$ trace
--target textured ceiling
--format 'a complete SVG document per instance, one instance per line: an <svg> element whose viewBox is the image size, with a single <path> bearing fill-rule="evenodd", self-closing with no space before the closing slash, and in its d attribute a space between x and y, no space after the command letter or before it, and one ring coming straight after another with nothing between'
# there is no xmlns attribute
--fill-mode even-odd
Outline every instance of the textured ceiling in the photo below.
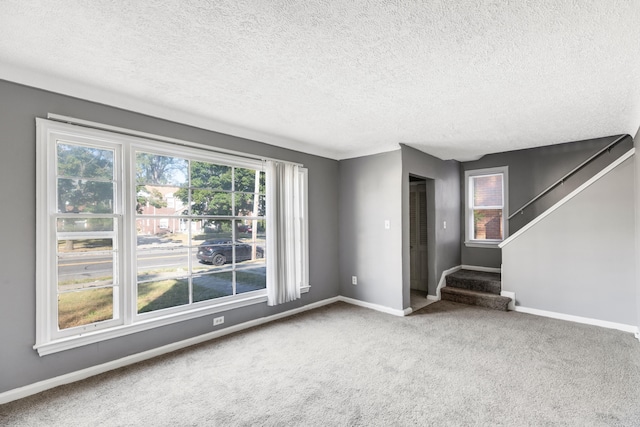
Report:
<svg viewBox="0 0 640 427"><path fill-rule="evenodd" d="M392 150L404 143L444 159L470 159L488 153L624 133L635 134L640 124L640 1L636 0L455 0L359 0L162 1L0 0L0 78L286 147L339 159Z"/></svg>

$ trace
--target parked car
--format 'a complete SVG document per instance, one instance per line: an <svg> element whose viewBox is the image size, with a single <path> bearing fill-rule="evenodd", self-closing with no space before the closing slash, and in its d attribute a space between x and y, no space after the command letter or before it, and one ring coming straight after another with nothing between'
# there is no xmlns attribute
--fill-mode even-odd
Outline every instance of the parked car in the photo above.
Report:
<svg viewBox="0 0 640 427"><path fill-rule="evenodd" d="M235 252L236 262L251 260L252 254L252 245L238 241L234 245L232 241L227 239L214 239L203 242L198 248L197 258L200 262L220 266L232 262L233 256L233 246L235 246ZM256 246L256 258L264 258L264 250L261 246Z"/></svg>
<svg viewBox="0 0 640 427"><path fill-rule="evenodd" d="M251 225L249 225L239 224L241 225L237 225L237 232L244 233L250 233L252 232L252 228Z"/></svg>

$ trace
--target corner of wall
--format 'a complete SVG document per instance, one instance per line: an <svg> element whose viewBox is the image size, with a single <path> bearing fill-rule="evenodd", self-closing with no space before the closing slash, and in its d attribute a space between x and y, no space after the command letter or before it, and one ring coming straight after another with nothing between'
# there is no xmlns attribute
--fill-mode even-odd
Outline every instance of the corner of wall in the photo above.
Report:
<svg viewBox="0 0 640 427"><path fill-rule="evenodd" d="M635 206L635 223L636 245L635 249L636 253L635 259L636 275L636 291L637 321L637 325L640 331L640 163L637 158L640 147L640 127L634 138L634 145L637 149L634 157L635 171L635 184L634 188ZM636 336L640 341L640 332Z"/></svg>
<svg viewBox="0 0 640 427"><path fill-rule="evenodd" d="M409 299L410 268L408 255L409 247L409 223L408 200L409 187L408 183L409 175L422 177L433 183L433 194L430 198L434 206L432 227L436 242L429 244L429 265L430 269L429 278L429 295L435 295L440 277L443 271L460 264L460 199L459 195L460 181L460 162L453 160L445 161L408 146L401 144L402 154L403 204L403 253L405 253L403 264L404 298L408 303Z"/></svg>

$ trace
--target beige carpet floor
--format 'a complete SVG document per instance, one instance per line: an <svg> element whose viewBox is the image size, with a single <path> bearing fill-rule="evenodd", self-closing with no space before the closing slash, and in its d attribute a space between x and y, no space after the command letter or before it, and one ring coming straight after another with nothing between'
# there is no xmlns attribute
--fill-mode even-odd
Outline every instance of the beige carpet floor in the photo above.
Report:
<svg viewBox="0 0 640 427"><path fill-rule="evenodd" d="M0 426L411 426L415 425L464 426L640 426L640 343L631 334L513 312L501 312L440 301L403 318L338 303L255 328L0 406Z"/></svg>

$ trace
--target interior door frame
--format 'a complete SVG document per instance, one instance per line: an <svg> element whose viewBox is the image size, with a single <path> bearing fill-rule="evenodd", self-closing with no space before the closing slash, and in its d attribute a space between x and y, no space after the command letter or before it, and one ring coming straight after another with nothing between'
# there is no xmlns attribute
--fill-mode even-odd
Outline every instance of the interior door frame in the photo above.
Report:
<svg viewBox="0 0 640 427"><path fill-rule="evenodd" d="M435 192L436 180L433 178L426 177L411 173L409 173L407 178L408 182L406 201L406 210L408 215L410 207L410 197L409 193L411 180L417 180L424 181L426 185L427 211L427 228L428 232L427 249L428 281L428 295L435 297L438 281L436 263L437 263L436 244L437 235L436 224L436 207ZM407 288L407 292L410 292L410 271L408 271L409 277L405 276L408 279L406 283ZM410 233L408 222L407 224L407 233Z"/></svg>
<svg viewBox="0 0 640 427"><path fill-rule="evenodd" d="M425 179L415 179L409 183L409 253L410 257L409 264L409 277L410 289L423 291L428 294L429 282L429 259L428 261L429 247L428 243L430 237L428 223L427 184ZM414 192L417 196L415 203L416 217L417 221L412 221L412 201ZM414 272L418 272L420 285L417 288L412 286L417 281L414 276ZM426 234L426 241L423 241L422 235L423 230ZM414 251L424 251L425 253L421 256ZM424 188L417 189L419 186ZM413 265L417 262L418 266ZM419 200L420 197L425 199ZM426 274L421 274L426 271Z"/></svg>

